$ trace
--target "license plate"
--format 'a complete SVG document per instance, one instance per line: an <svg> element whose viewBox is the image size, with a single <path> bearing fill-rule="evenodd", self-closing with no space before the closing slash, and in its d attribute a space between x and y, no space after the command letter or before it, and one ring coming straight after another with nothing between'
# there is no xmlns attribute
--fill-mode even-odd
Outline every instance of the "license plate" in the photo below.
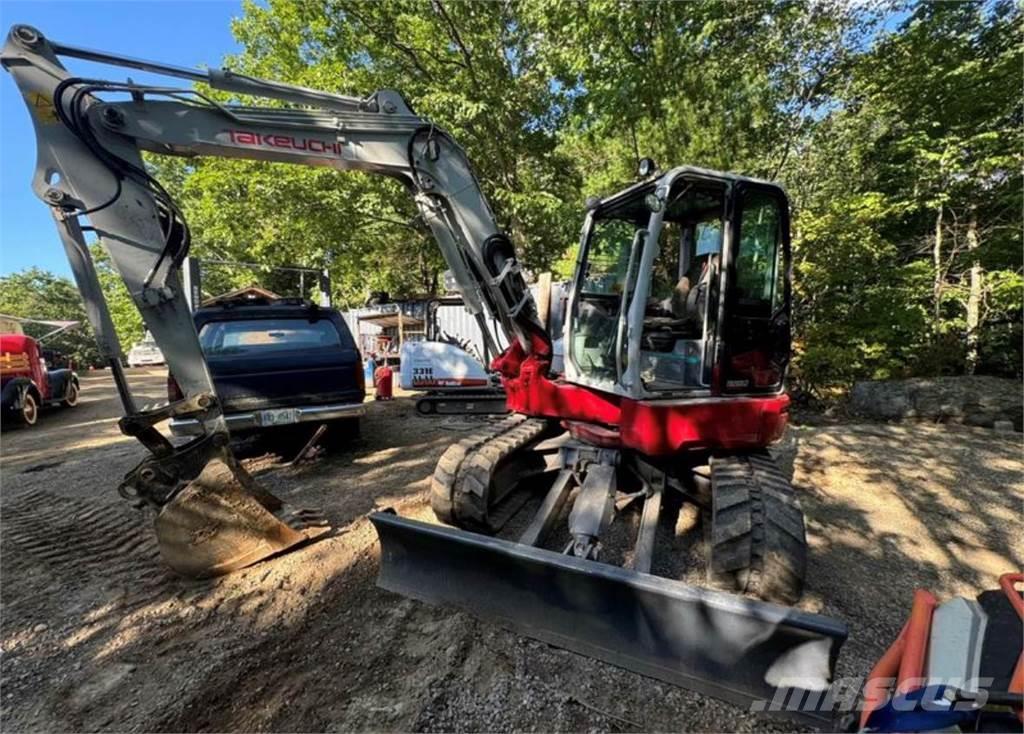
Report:
<svg viewBox="0 0 1024 734"><path fill-rule="evenodd" d="M271 410L264 410L260 412L260 422L262 426L276 426L292 424L298 422L300 412L296 409L273 409Z"/></svg>

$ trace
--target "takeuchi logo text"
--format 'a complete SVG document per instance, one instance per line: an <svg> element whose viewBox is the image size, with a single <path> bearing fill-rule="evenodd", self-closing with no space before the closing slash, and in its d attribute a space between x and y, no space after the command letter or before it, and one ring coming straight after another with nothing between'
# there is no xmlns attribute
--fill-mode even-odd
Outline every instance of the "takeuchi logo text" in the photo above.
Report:
<svg viewBox="0 0 1024 734"><path fill-rule="evenodd" d="M327 154L342 157L343 144L335 141L325 141L313 138L306 138L280 134L262 134L237 130L227 130L230 140L234 144L247 146L277 148L321 154Z"/></svg>

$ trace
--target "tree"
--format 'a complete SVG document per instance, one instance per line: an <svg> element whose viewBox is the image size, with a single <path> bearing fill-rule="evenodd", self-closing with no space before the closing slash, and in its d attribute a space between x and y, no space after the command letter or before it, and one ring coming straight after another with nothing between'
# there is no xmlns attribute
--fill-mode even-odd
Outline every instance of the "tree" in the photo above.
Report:
<svg viewBox="0 0 1024 734"><path fill-rule="evenodd" d="M398 88L416 111L446 129L466 148L501 226L510 233L524 261L537 270L545 269L575 238L581 202L573 165L557 151L556 129L559 115L547 77L540 71L532 38L516 17L512 3L424 3L400 0L372 3L320 0L298 3L275 0L265 6L248 2L233 29L244 50L228 64L250 74L361 96L381 88ZM187 165L178 190L197 242L196 252L273 265L320 266L327 262L341 304L360 303L372 289L410 295L436 292L444 265L407 194L394 182L364 175L235 161L201 159ZM184 164L160 163L167 169Z"/></svg>
<svg viewBox="0 0 1024 734"><path fill-rule="evenodd" d="M1019 333L1021 292L1020 155L1010 142L1021 123L1019 90L1021 81L1020 12L1010 3L949 3L916 4L896 32L883 36L858 57L832 111L815 126L793 179L802 180L803 222L831 221L840 233L846 224L870 214L873 223L842 251L875 238L874 252L887 255L869 270L853 269L827 245L836 235L819 227L801 228L797 264L806 300L796 310L804 324L833 323L837 331L807 341L807 350L834 350L846 335L848 348L864 341L841 326L867 327L857 316L867 292L885 292L885 299L915 314L913 332L895 331L875 346L877 353L896 358L902 373L972 372L978 369L999 373L1020 374L1020 337L1014 345L1005 332ZM852 376L886 376L874 370ZM804 357L805 371L818 361Z"/></svg>
<svg viewBox="0 0 1024 734"><path fill-rule="evenodd" d="M562 135L563 150L582 168L585 194L606 194L633 180L639 158L646 155L668 164L684 163L777 179L799 144L802 132L828 94L859 36L871 25L867 14L839 3L769 2L624 3L608 0L590 2L526 2L524 15L536 28L545 68L554 76L569 114Z"/></svg>
<svg viewBox="0 0 1024 734"><path fill-rule="evenodd" d="M82 322L79 326L57 335L46 342L46 346L61 352L70 358L79 366L95 365L100 362L98 351L80 296L74 284L70 280L35 267L0 277L0 313L13 316L45 320L69 320ZM53 329L42 325L27 324L23 327L27 335L38 337Z"/></svg>
<svg viewBox="0 0 1024 734"><path fill-rule="evenodd" d="M273 0L247 3L233 30L244 50L227 63L241 72L359 96L381 88L399 88L419 113L449 130L473 160L500 224L509 231L528 270L569 273L584 199L631 183L638 158L649 155L666 165L691 164L782 180L791 196L794 210L795 377L812 394L827 395L865 377L971 372L1020 375L1022 277L1020 222L1021 158L1015 135L1021 129L1021 11L1011 2L861 3L756 0L747 3L500 0L492 3L401 0ZM237 288L281 265L329 266L339 304L358 305L372 289L407 295L435 292L444 266L406 193L393 181L327 170L212 159L161 159L153 163L181 201L193 227L195 255L257 262L265 271L218 269L217 283Z"/></svg>
<svg viewBox="0 0 1024 734"><path fill-rule="evenodd" d="M102 366L103 362L81 296L74 282L70 279L39 268L32 267L0 277L0 313L25 318L48 320L71 320L81 322L78 326L47 341L48 345L72 358L78 366ZM143 336L145 330L140 313L128 293L119 275L115 272L105 251L97 243L90 246L101 287L122 347L126 351ZM39 336L50 329L44 326L26 325L25 332L32 336Z"/></svg>

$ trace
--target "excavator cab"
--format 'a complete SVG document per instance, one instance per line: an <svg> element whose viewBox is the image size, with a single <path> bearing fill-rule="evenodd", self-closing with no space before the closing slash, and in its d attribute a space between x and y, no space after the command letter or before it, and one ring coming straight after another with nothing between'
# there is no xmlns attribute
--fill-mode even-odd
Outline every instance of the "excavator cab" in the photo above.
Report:
<svg viewBox="0 0 1024 734"><path fill-rule="evenodd" d="M785 195L777 186L747 181L742 183L712 172L681 168L593 204L585 223L569 307L566 380L633 399L695 398L725 393L780 392L789 354L788 208Z"/></svg>

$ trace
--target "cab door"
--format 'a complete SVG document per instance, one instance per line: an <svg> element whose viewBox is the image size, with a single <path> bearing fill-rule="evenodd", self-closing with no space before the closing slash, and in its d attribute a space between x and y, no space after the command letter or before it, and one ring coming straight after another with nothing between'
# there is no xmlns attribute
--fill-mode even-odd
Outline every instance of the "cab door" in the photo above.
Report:
<svg viewBox="0 0 1024 734"><path fill-rule="evenodd" d="M782 390L791 350L790 312L791 292L790 263L790 227L788 201L782 189L775 186L743 183L734 189L732 207L733 236L728 255L726 297L722 330L723 351L719 369L719 390L724 393L774 393Z"/></svg>

